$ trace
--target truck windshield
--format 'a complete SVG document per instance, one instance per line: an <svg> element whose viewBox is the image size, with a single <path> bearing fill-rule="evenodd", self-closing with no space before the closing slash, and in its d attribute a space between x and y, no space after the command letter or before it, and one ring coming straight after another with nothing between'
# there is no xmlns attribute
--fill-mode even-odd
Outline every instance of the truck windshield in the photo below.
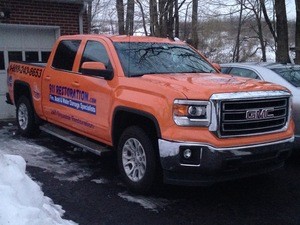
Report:
<svg viewBox="0 0 300 225"><path fill-rule="evenodd" d="M125 75L129 77L141 76L147 74L167 74L174 73L172 74L181 73L207 73L216 72L214 68L203 58L191 48L187 46L181 45L162 43L154 43L132 42L122 42L118 43L113 43L116 49L124 71Z"/></svg>

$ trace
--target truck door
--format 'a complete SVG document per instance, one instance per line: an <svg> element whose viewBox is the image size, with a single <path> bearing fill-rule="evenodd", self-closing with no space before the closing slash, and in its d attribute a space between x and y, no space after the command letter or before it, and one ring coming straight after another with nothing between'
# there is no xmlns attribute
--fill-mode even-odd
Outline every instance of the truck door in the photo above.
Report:
<svg viewBox="0 0 300 225"><path fill-rule="evenodd" d="M82 56L80 60L78 60L79 63L78 68L78 72L77 76L80 88L87 96L85 96L87 101L83 103L81 110L77 115L80 115L82 119L88 123L82 126L83 129L86 125L86 130L89 134L94 136L98 139L100 138L102 142L110 141L111 136L110 131L111 124L109 119L112 112L112 98L113 100L112 92L114 85L114 81L112 80L110 81L106 80L102 77L95 75L90 75L83 73L82 68L82 64L85 62L102 62L108 70L113 70L113 66L112 61L109 56L109 52L105 42L101 40L91 40L91 39L85 42Z"/></svg>
<svg viewBox="0 0 300 225"><path fill-rule="evenodd" d="M108 129L108 119L111 102L111 89L107 81L100 77L86 75L81 73L81 66L83 62L92 61L97 61L102 62L109 67L111 64L106 50L103 44L98 41L63 40L59 44L55 55L53 59L52 68L49 68L50 73L44 76L44 96L43 100L44 112L49 121L64 127L99 140L105 142L110 141Z"/></svg>
<svg viewBox="0 0 300 225"><path fill-rule="evenodd" d="M46 68L43 76L42 87L42 105L44 114L48 121L49 121L64 127L72 127L73 124L72 119L73 110L71 102L79 98L81 92L77 92L78 88L73 78L74 76L73 66L81 41L79 40L63 40L58 43L55 54L53 57L51 66L48 64Z"/></svg>

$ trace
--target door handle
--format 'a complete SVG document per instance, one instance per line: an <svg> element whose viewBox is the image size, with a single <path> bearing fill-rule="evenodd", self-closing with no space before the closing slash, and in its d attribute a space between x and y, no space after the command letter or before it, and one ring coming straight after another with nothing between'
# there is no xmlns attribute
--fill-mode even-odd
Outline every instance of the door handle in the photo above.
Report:
<svg viewBox="0 0 300 225"><path fill-rule="evenodd" d="M50 76L46 76L45 79L49 81L51 80L51 77Z"/></svg>
<svg viewBox="0 0 300 225"><path fill-rule="evenodd" d="M77 87L81 86L80 85L79 83L75 81L76 82L72 82L72 86Z"/></svg>

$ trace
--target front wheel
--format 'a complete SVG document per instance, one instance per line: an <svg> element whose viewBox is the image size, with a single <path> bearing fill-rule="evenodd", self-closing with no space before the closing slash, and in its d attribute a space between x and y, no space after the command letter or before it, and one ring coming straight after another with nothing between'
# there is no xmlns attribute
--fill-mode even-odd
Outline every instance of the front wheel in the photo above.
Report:
<svg viewBox="0 0 300 225"><path fill-rule="evenodd" d="M30 102L27 97L23 96L18 100L17 105L16 112L17 124L20 132L22 136L32 137L38 134L39 129L35 122L34 111L32 104Z"/></svg>
<svg viewBox="0 0 300 225"><path fill-rule="evenodd" d="M147 193L153 186L155 180L157 163L155 155L155 149L153 148L153 144L149 136L145 132L144 130L136 126L133 126L126 129L123 133L120 139L118 147L118 163L121 174L123 178L129 189L135 192L143 193Z"/></svg>

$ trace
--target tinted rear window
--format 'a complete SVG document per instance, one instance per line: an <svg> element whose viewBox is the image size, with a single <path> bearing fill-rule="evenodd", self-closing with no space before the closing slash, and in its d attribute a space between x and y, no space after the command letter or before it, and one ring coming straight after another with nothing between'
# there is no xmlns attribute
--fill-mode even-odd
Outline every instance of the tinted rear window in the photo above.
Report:
<svg viewBox="0 0 300 225"><path fill-rule="evenodd" d="M65 40L60 42L56 51L53 61L52 66L57 69L67 70L68 71L72 71L73 66L76 55L81 41L79 40Z"/></svg>

